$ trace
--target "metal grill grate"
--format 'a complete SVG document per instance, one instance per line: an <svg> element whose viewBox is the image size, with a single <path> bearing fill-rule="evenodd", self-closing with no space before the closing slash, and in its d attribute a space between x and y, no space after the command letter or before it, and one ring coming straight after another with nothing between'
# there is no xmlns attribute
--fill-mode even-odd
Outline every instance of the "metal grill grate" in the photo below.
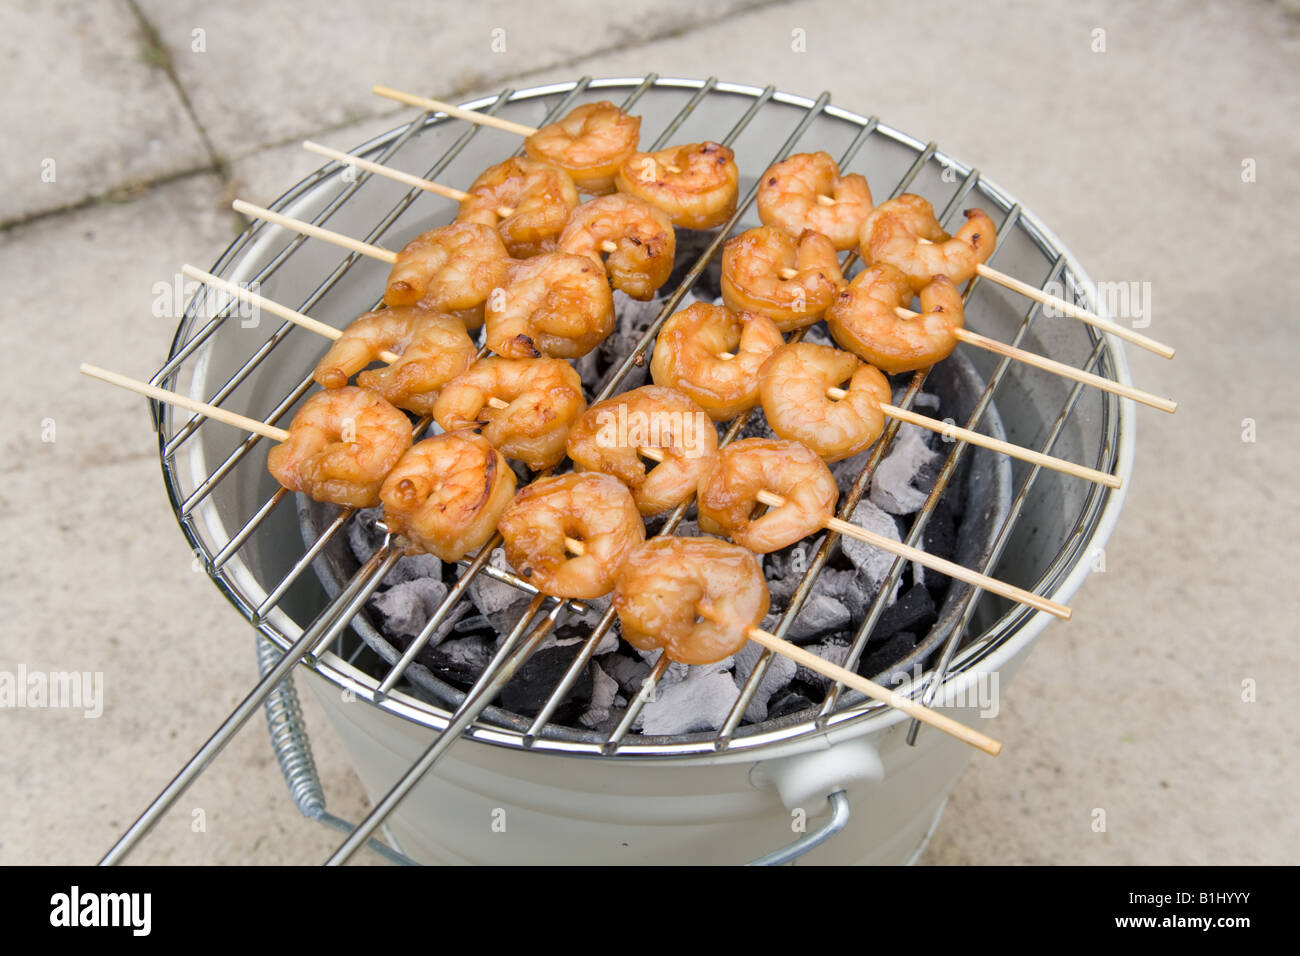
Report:
<svg viewBox="0 0 1300 956"><path fill-rule="evenodd" d="M282 550L297 540L292 495L271 482L255 449L264 439L205 428L205 419L154 406L166 485L182 527L213 580L265 638L285 652L236 710L105 859L113 863L141 837L299 660L377 706L444 732L338 851L342 860L362 843L402 797L460 736L517 747L635 759L757 749L877 715L885 706L834 685L815 715L774 729L741 727L742 718L772 658L765 649L719 733L669 741L632 735L630 729L668 663L663 657L613 733L595 742L557 733L551 718L615 619L611 608L591 631L573 663L525 733L481 719L480 712L574 604L541 596L526 582L487 563L499 535L463 566L458 582L397 663L370 683L333 663L349 624L401 554L388 538L331 602L324 600L306 571L353 514L343 510L320 537L276 565L249 543L269 538ZM1048 268L1042 284L1063 280L1086 308L1087 277L1048 231L979 172L871 118L830 106L828 93L815 100L731 83L660 78L653 75L631 79L582 80L517 92L510 90L468 106L542 125L582 101L621 94L626 110L641 104L645 122L668 113L649 151L668 145L688 123L694 139L711 138L732 146L745 136L768 146L737 149L743 193L736 212L691 268L594 402L613 394L751 206L761 170L799 148L838 150L841 169L864 172L878 186L886 169L905 166L890 194L896 197L924 178L927 194L949 193L939 219L946 223L974 193L980 205L1002 211L998 248ZM284 344L297 327L287 322L267 332L241 329L235 302L206 317L207 291L193 297L155 384L176 389L188 375L192 395L273 423L285 418L309 390L318 343L296 351ZM453 714L395 691L408 665L482 572L535 596L478 681ZM357 300L357 290L383 288L372 263L260 224L249 228L210 270L227 278L277 287L272 297L308 312L354 315L375 304ZM329 164L288 192L273 208L392 248L448 217L446 208L428 212L429 196ZM1035 493L1071 501L1059 519L1060 546L1047 562L1022 572L1023 584L1045 594L1064 588L1113 493L1097 485L1061 490L1070 479L1021 465L1015 502L984 572L991 573L1015 538L1018 521ZM905 690L931 702L945 677L972 667L1031 617L1033 611L972 590L933 670ZM493 131L428 114L357 151L383 164L439 147L425 178L458 183L456 161L476 139L493 139L495 161L522 146ZM1122 405L1113 395L1084 392L1073 385L1046 435L1026 435L1022 441L1047 452L1086 419L1090 440L1075 436L1075 459L1109 472L1119 464ZM1116 379L1127 377L1122 355L1092 329L1074 323L1045 350ZM977 277L965 290L971 314L1017 309L1013 345L1029 339L1039 306L1023 311ZM968 446L953 442L939 476L904 541L920 547L922 534ZM839 539L829 532L809 564L775 632L784 638ZM856 666L906 561L899 557L859 627L846 666ZM849 518L900 427L893 420L838 512ZM1002 358L985 373L986 387L964 427L977 430L1000 387L1005 394L1010 360ZM914 374L900 405L909 409L927 379L927 369ZM688 503L672 512L660 533L670 534L686 513ZM962 650L963 638L981 614L986 627ZM249 353L213 346L246 337ZM748 415L732 423L722 442L734 440ZM729 128L718 125L718 114L731 115ZM1033 282L1020 261L1015 273ZM415 425L417 440L428 420Z"/></svg>

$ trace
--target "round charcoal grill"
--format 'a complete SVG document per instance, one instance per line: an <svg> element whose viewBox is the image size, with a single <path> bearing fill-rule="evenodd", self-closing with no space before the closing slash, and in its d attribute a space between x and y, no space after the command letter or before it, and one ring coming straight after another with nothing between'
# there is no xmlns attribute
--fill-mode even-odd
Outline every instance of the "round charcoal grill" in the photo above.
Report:
<svg viewBox="0 0 1300 956"><path fill-rule="evenodd" d="M912 724L899 712L833 685L820 706L756 725L741 720L771 658L765 651L719 732L643 738L630 730L664 669L656 666L614 730L600 734L555 723L555 709L612 624L612 614L590 629L582 653L535 718L490 708L499 688L574 608L489 565L490 546L457 568L457 581L421 637L451 612L477 574L490 574L532 596L529 609L470 691L442 693L408 673L419 646L379 653L363 607L401 554L387 543L360 567L336 557L352 513L305 509L265 471L266 441L166 406L154 406L165 480L181 526L216 584L258 631L261 682L104 859L119 861L260 705L266 704L275 747L295 799L304 813L351 831L331 862L344 861L384 823L389 840L417 861L741 862L790 841L791 809L830 816L763 862L781 862L807 852L826 862L909 860L919 853L970 754L963 745ZM969 206L983 206L999 225L992 265L1033 284L1061 283L1081 306L1098 312L1086 274L1048 228L980 173L928 144L843 108L768 88L649 75L508 90L465 106L538 127L584 102L607 98L642 116L642 150L711 138L734 148L741 173L739 210L689 266L681 262L657 318L624 357L606 393L642 363L659 327L715 259L727 234L758 224L753 202L757 176L791 152L824 150L869 181L878 202L908 190L930 198L946 225ZM1118 517L1124 493L950 442L934 486L903 541L917 546L944 494L969 496L959 561L1061 602L1075 593ZM939 368L911 375L897 403L909 408L924 388L940 391L959 424L1123 477L1132 472L1134 429L1131 403L981 351L962 351ZM322 341L290 324L246 316L219 295L201 292L190 302L166 363L151 381L266 422L285 424L308 391ZM975 688L1010 679L1048 616L953 582L934 629L892 665L900 690L970 723L978 718ZM258 223L237 240L210 271L339 327L376 304L387 268L326 244ZM393 249L455 215L450 201L330 163L275 202L275 210ZM1118 342L1075 320L1043 316L1032 302L977 278L967 288L967 324L983 333L1127 383L1128 369ZM523 150L519 137L429 113L354 150L355 154L449 184L467 184L485 167ZM355 829L327 814L288 673L299 662L348 747L377 808ZM905 562L900 558L856 628L847 667L861 660ZM776 633L783 636L839 542L830 534L812 557ZM839 509L849 515L898 431L893 423ZM488 823L498 812L511 838L503 839Z"/></svg>

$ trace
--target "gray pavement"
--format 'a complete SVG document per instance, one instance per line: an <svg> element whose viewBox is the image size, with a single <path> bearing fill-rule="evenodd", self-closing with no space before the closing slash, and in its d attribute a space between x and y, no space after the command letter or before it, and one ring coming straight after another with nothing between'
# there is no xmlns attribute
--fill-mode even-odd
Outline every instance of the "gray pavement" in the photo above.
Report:
<svg viewBox="0 0 1300 956"><path fill-rule="evenodd" d="M252 634L192 562L163 494L145 403L75 375L81 359L147 378L163 360L176 322L158 300L182 261L210 264L242 226L227 205L232 194L265 203L319 164L296 146L307 135L346 149L414 114L368 94L374 81L454 99L583 74L716 76L817 95L940 143L1018 196L1061 235L1095 278L1152 283L1154 336L1179 346L1175 362L1129 350L1135 381L1182 402L1176 417L1140 408L1138 467L1102 572L1074 600L1075 620L1049 628L1007 696L995 728L1005 754L971 763L923 860L928 863L1293 863L1300 859L1300 823L1290 810L1300 777L1292 736L1299 520L1289 494L1300 466L1295 318L1300 240L1300 15L1281 2L899 3L661 3L651 28L617 4L370 4L208 3L116 0L96 5L9 3L0 14L6 144L0 156L0 328L18 356L4 382L0 509L0 669L103 670L107 707L97 720L52 710L0 710L0 776L14 782L0 812L0 863L95 861L252 684ZM318 862L338 840L293 810L257 719L138 851L138 862ZM304 699L332 811L357 819L366 800L325 717ZM1107 810L1107 832L1092 829L1096 807Z"/></svg>

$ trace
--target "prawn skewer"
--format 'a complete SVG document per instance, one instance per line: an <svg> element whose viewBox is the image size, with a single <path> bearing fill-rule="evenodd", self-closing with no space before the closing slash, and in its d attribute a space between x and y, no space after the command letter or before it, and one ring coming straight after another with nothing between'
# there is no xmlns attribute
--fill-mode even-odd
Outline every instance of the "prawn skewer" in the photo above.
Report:
<svg viewBox="0 0 1300 956"><path fill-rule="evenodd" d="M1066 620L1071 616L1070 608L1025 590L979 573L963 566L877 534L832 515L824 518L818 530L827 530L851 537L956 579L999 595L1010 600L1036 608ZM770 508L785 508L792 503L784 497L768 490L760 490L754 495L758 502ZM655 461L663 461L661 449L651 447L638 448L640 455ZM574 543L566 540L566 547ZM742 442L728 447L736 448Z"/></svg>
<svg viewBox="0 0 1300 956"><path fill-rule="evenodd" d="M315 500L355 508L370 507L380 502L380 489L391 470L412 446L411 424L407 416L370 389L354 387L317 392L300 407L288 431L83 362L81 373L165 403L176 405L277 442L267 455L267 470L286 490L303 492Z"/></svg>
<svg viewBox="0 0 1300 956"><path fill-rule="evenodd" d="M751 640L905 713L996 757L1002 748L998 741L756 627L768 610L770 598L755 556L737 545L705 538L659 537L636 547L628 554L618 572L613 601L620 619L624 639L641 650L662 649L663 659L701 665L724 659Z"/></svg>
<svg viewBox="0 0 1300 956"><path fill-rule="evenodd" d="M515 495L515 477L502 456L483 438L470 430L449 431L412 445L408 420L399 411L394 417L394 427L404 433L404 441L396 442L381 459L373 462L366 477L376 490L363 501L356 497L331 501L353 507L382 504L389 529L403 537L407 553L428 553L452 563L479 549L494 535L500 517ZM286 443L293 440L294 433L83 362L80 373L160 401L176 405L281 443L271 450L294 453ZM313 486L300 488L318 500L333 500L318 494L327 484L320 480ZM339 394L339 390L318 393L303 406ZM285 467L272 470L275 475L286 474ZM351 389L355 393L365 393L365 389Z"/></svg>

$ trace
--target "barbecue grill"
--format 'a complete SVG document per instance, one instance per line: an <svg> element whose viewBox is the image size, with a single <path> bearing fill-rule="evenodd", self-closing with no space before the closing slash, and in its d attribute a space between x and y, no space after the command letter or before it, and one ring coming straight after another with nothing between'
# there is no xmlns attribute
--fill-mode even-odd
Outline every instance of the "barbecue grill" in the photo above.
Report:
<svg viewBox="0 0 1300 956"><path fill-rule="evenodd" d="M494 542L459 567L459 579L421 637L452 611L475 576L488 573L532 596L527 611L472 689L456 702L438 702L405 680L418 645L395 661L377 656L351 626L401 552L389 542L328 594L320 582L321 556L339 541L351 512L329 516L304 544L295 498L266 474L264 441L167 406L154 405L164 478L178 521L211 578L256 630L261 681L104 859L117 863L252 714L265 703L275 749L302 812L350 832L332 862L345 860L384 824L390 843L417 862L743 861L785 844L761 860L903 862L919 854L969 756L962 744L919 728L899 712L833 684L822 705L777 721L746 726L741 720L772 656L765 650L720 731L667 738L640 736L631 729L668 663L662 658L613 731L576 733L551 718L613 622L612 611L601 620L537 717L523 720L486 711L497 690L575 607L546 597L488 561ZM1061 283L1076 303L1097 312L1087 275L1049 229L986 177L928 143L818 99L721 81L651 76L578 81L499 93L466 106L539 127L583 102L609 98L643 117L643 149L712 138L734 148L742 176L738 210L694 262L599 398L614 392L733 230L755 224L755 177L790 152L823 149L872 182L878 200L910 190L931 198L945 223L973 204L1000 216L996 266L1034 284ZM188 305L166 362L151 382L268 422L284 422L308 392L320 344L289 323L254 322L201 291ZM1076 591L1117 519L1124 493L1022 463L1004 462L1009 500L998 509L976 569L1063 602ZM979 351L968 358L981 388L962 424L1126 478L1133 466L1134 427L1132 403ZM954 582L942 624L896 665L898 689L969 723L977 717L975 685L995 674L1004 688L1047 623L1047 615ZM259 223L235 241L210 271L338 325L373 306L387 272L371 260ZM332 163L286 192L273 209L393 249L452 215L448 201ZM966 289L969 326L1125 383L1129 372L1118 341L1073 320L1041 317L1037 305L977 278ZM356 154L456 184L523 148L518 137L429 113L361 146ZM346 744L376 809L356 828L328 815L288 673L299 662ZM904 542L919 546L927 523L972 448L956 440ZM906 561L900 557L857 628L847 667L861 659ZM838 542L826 534L775 633L784 636ZM849 516L899 429L893 421L838 512ZM899 403L909 409L928 379L927 369L913 374ZM809 816L808 831L790 843L792 812ZM683 518L684 505L668 517L666 534Z"/></svg>

